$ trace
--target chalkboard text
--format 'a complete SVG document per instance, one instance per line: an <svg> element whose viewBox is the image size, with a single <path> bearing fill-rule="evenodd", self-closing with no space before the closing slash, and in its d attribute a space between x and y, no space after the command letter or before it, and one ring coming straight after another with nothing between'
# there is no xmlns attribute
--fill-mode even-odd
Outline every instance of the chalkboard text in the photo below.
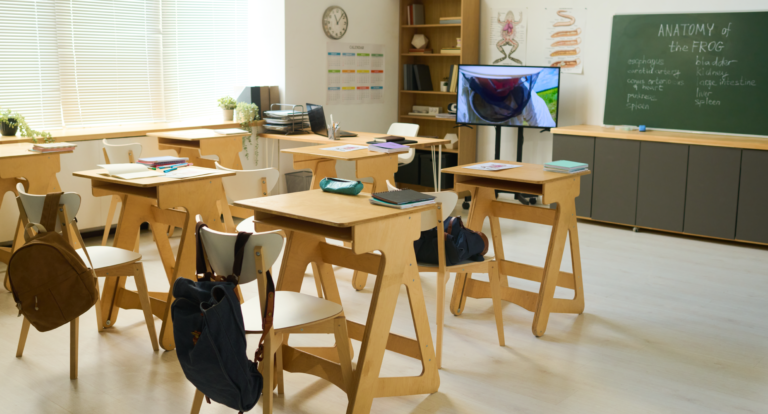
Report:
<svg viewBox="0 0 768 414"><path fill-rule="evenodd" d="M704 35L711 36L715 25L714 23L703 23L699 24L660 24L658 35L660 37L692 36L699 35Z"/></svg>

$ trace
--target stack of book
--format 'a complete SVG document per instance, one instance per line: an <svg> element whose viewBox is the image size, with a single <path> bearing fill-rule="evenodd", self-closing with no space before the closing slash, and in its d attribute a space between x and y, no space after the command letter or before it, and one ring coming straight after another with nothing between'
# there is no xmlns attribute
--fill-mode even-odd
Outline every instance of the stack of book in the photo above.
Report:
<svg viewBox="0 0 768 414"><path fill-rule="evenodd" d="M456 113L439 113L435 115L436 118L441 119L456 119Z"/></svg>
<svg viewBox="0 0 768 414"><path fill-rule="evenodd" d="M421 49L416 49L412 48L408 50L410 54L431 54L433 53L432 49L423 48Z"/></svg>
<svg viewBox="0 0 768 414"><path fill-rule="evenodd" d="M403 90L422 91L432 91L432 80L429 66L425 64L403 64Z"/></svg>
<svg viewBox="0 0 768 414"><path fill-rule="evenodd" d="M266 122L265 128L269 130L278 131L294 131L310 127L308 120L306 116L307 112L299 112L291 110L271 110L264 112L264 119Z"/></svg>
<svg viewBox="0 0 768 414"><path fill-rule="evenodd" d="M406 7L407 11L406 10L407 25L421 25L425 24L424 15L424 6L421 4L413 4Z"/></svg>
<svg viewBox="0 0 768 414"><path fill-rule="evenodd" d="M569 174L588 170L588 164L564 160L563 160L546 163L544 166L544 170L547 171L559 173L567 173Z"/></svg>
<svg viewBox="0 0 768 414"><path fill-rule="evenodd" d="M461 24L461 17L441 17L439 23L442 24Z"/></svg>
<svg viewBox="0 0 768 414"><path fill-rule="evenodd" d="M442 54L461 54L461 48L454 47L452 48L442 48L441 51Z"/></svg>
<svg viewBox="0 0 768 414"><path fill-rule="evenodd" d="M417 143L417 141L413 140L407 140L403 137L395 136L386 136L375 138L372 142L368 142L369 144L373 143L373 144L393 142L401 145Z"/></svg>
<svg viewBox="0 0 768 414"><path fill-rule="evenodd" d="M431 204L435 204L435 197L430 195L425 194L409 189L405 189L403 190L373 193L370 202L371 204L389 207L399 209L406 209Z"/></svg>
<svg viewBox="0 0 768 414"><path fill-rule="evenodd" d="M162 169L171 167L176 166L183 166L187 164L188 158L184 157L162 156L158 157L139 158L138 163L146 166L152 168L158 168Z"/></svg>
<svg viewBox="0 0 768 414"><path fill-rule="evenodd" d="M378 143L369 145L368 148L371 151L386 153L397 153L406 152L409 150L409 146L402 145L395 142L386 142L382 143Z"/></svg>
<svg viewBox="0 0 768 414"><path fill-rule="evenodd" d="M453 93L457 93L458 73L458 65L452 65L450 71L449 78L449 92Z"/></svg>
<svg viewBox="0 0 768 414"><path fill-rule="evenodd" d="M77 144L69 143L65 142L59 143L53 142L55 143L34 144L30 151L44 153L73 151L76 148Z"/></svg>

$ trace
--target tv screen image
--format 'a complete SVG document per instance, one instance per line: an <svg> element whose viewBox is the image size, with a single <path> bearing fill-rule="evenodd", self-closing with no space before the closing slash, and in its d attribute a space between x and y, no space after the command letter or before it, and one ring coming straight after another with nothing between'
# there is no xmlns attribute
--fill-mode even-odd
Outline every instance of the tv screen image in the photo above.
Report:
<svg viewBox="0 0 768 414"><path fill-rule="evenodd" d="M559 91L560 68L520 66L459 65L457 115L456 122L462 124L501 126L516 126L542 128L551 128L557 126Z"/></svg>

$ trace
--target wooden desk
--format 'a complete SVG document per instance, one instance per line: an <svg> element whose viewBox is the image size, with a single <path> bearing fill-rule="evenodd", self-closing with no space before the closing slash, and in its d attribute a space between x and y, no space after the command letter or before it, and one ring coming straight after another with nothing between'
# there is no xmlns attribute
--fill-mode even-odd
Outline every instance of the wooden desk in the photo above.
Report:
<svg viewBox="0 0 768 414"><path fill-rule="evenodd" d="M237 206L254 210L257 232L280 228L286 232L287 240L277 284L277 290L300 291L307 265L313 262L319 270L325 297L329 300L341 304L332 264L377 275L366 324L347 321L350 338L362 341L361 349L352 386L347 392L349 396L348 413L370 413L373 398L381 397L435 393L439 387L439 377L415 255L411 242L419 237L421 212L437 207L433 205L405 210L400 210L371 205L367 195L349 196L325 193L319 189L235 202ZM326 379L343 389L340 367L333 362L334 348L296 348L288 345L287 339L283 346L283 366L286 371L309 373ZM425 368L419 377L379 377L385 349L419 360ZM389 333L400 288L402 284L406 284L417 340ZM326 238L349 242L353 247L346 248L326 243ZM371 254L378 250L382 255Z"/></svg>
<svg viewBox="0 0 768 414"><path fill-rule="evenodd" d="M384 135L366 133L368 138L355 137L353 142L350 138L338 141L331 141L324 137L323 145L287 149L280 151L294 155L294 168L298 170L303 169L310 169L313 173L311 189L319 189L319 181L325 177L336 177L336 170L335 166L337 160L354 161L356 165L356 178L372 177L374 181L372 186L366 184L365 192L378 191L387 191L386 179L395 184L394 175L398 169L398 154L385 154L365 149L348 152L341 152L329 151L324 149L350 144L368 146L367 142ZM441 166L442 145L449 142L448 140L416 137L405 137L417 141L417 143L407 145L412 147L429 146L433 148L433 165L438 171ZM434 146L438 146L438 156L434 157ZM435 186L439 192L440 183L436 181ZM441 174L435 174L437 180Z"/></svg>
<svg viewBox="0 0 768 414"><path fill-rule="evenodd" d="M495 257L499 264L499 274L540 282L539 293L534 293L509 287L507 277L502 278L502 299L516 304L534 313L532 330L535 336L541 336L545 333L550 312L582 314L584 307L584 299L575 205L575 200L580 190L580 177L589 171L572 174L563 174L544 171L542 165L520 163L505 161L496 162L523 166L518 168L500 171L485 171L466 169L466 165L444 169L442 172L454 174L456 191L470 190L472 198L467 227L480 232L486 216L490 221ZM553 227L545 264L543 268L505 260L498 218L503 218L549 225ZM470 274L457 274L450 307L455 316L461 314L467 297L478 298L491 298L490 283L472 279ZM542 195L544 204L557 203L554 209L496 201L495 190L502 190ZM567 237L570 233L573 273L559 271ZM555 286L574 289L574 299L554 299Z"/></svg>
<svg viewBox="0 0 768 414"><path fill-rule="evenodd" d="M56 175L60 170L60 156L63 152L51 153L40 153L28 151L34 146L30 143L16 143L12 144L0 145L0 206L5 193L10 192L16 193L16 184L20 182L25 183L26 191L31 194L44 194L61 191ZM0 261L7 264L13 251L19 248L24 242L21 225L19 220L11 249L0 246ZM5 288L9 288L7 280ZM71 153L71 150L63 153Z"/></svg>
<svg viewBox="0 0 768 414"><path fill-rule="evenodd" d="M248 133L225 135L219 134L211 129L191 129L193 130L148 132L146 136L157 137L159 149L171 149L176 151L179 157L186 157L195 165L211 168L215 168L215 161L201 158L201 155L216 155L219 159L219 164L227 168L242 169L239 153L242 149L242 137L252 135Z"/></svg>
<svg viewBox="0 0 768 414"><path fill-rule="evenodd" d="M91 180L93 196L117 195L124 198L113 246L133 251L141 223L149 222L170 286L179 277L193 278L195 274L195 218L198 213L212 228L223 231L234 231L223 224L219 218L219 209L229 212L228 205L221 182L222 177L234 176L233 172L215 170L210 174L204 176L182 179L155 177L133 180L124 180L107 176L104 169L76 172L73 175ZM106 278L102 294L102 326L107 329L115 324L119 309L139 309L139 303L137 293L124 289L126 277ZM149 292L153 314L163 320L160 335L160 346L169 351L175 348L170 310L173 299L171 288L166 292ZM181 240L175 259L165 230L168 225L182 228Z"/></svg>

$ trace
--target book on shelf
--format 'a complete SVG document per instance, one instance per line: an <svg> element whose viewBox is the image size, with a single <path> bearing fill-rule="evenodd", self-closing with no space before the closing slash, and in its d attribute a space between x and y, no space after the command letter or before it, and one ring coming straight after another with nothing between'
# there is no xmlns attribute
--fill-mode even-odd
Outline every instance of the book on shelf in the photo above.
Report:
<svg viewBox="0 0 768 414"><path fill-rule="evenodd" d="M408 6L407 7L407 25L424 25L424 6L421 4L413 4Z"/></svg>
<svg viewBox="0 0 768 414"><path fill-rule="evenodd" d="M413 49L409 49L409 53L414 54L432 54L434 50L430 49L423 49L425 48L420 49L416 49L412 48Z"/></svg>
<svg viewBox="0 0 768 414"><path fill-rule="evenodd" d="M588 170L588 164L564 160L560 160L547 163L544 166L544 170L547 171L561 173L574 173Z"/></svg>
<svg viewBox="0 0 768 414"><path fill-rule="evenodd" d="M416 90L421 91L433 91L431 75L429 66L424 64L417 64L413 66L414 70L414 74Z"/></svg>
<svg viewBox="0 0 768 414"><path fill-rule="evenodd" d="M458 65L452 65L450 70L449 85L449 92L453 93L457 93L458 73Z"/></svg>
<svg viewBox="0 0 768 414"><path fill-rule="evenodd" d="M440 113L435 115L436 118L449 119L456 119L456 114L454 113Z"/></svg>
<svg viewBox="0 0 768 414"><path fill-rule="evenodd" d="M415 85L414 75L413 64L403 64L403 90L413 91L417 89Z"/></svg>
<svg viewBox="0 0 768 414"><path fill-rule="evenodd" d="M441 51L442 54L461 54L461 48L442 48Z"/></svg>
<svg viewBox="0 0 768 414"><path fill-rule="evenodd" d="M438 20L440 24L461 24L461 17L442 17Z"/></svg>
<svg viewBox="0 0 768 414"><path fill-rule="evenodd" d="M410 147L393 142L387 142L383 143L372 144L367 147L371 151L386 153L396 153L407 152Z"/></svg>
<svg viewBox="0 0 768 414"><path fill-rule="evenodd" d="M423 112L409 112L408 115L411 116L415 116L432 117L436 117L437 114L431 114Z"/></svg>

